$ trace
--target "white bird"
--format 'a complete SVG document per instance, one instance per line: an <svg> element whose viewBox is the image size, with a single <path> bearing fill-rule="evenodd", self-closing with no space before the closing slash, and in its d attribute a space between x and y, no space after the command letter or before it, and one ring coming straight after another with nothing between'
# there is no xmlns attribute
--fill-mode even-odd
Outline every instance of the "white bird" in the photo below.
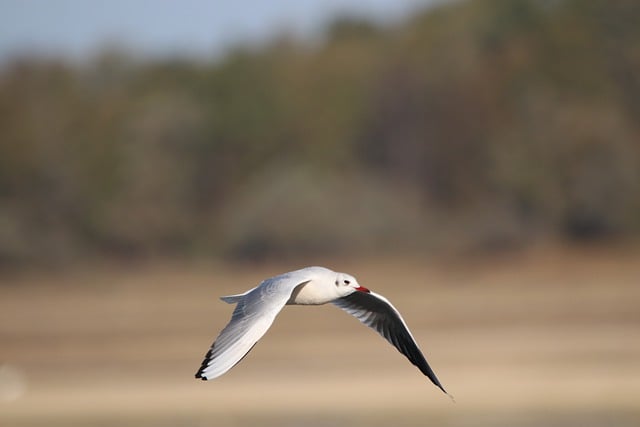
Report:
<svg viewBox="0 0 640 427"><path fill-rule="evenodd" d="M276 316L285 305L322 305L330 302L352 315L365 325L375 330L397 349L441 390L447 393L430 367L400 314L387 299L359 285L356 279L348 274L335 272L323 267L308 267L303 269L282 274L265 280L256 287L242 294L220 297L224 302L237 304L230 321L220 333L207 353L195 377L204 380L214 379L224 374L242 360L270 327Z"/></svg>

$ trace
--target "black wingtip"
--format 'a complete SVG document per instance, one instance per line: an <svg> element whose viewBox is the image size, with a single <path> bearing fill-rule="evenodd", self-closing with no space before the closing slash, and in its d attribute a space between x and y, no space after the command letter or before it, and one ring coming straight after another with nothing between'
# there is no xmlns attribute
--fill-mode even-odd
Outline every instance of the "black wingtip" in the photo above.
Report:
<svg viewBox="0 0 640 427"><path fill-rule="evenodd" d="M208 378L207 377L203 375L203 374L205 370L208 366L212 356L213 348L212 348L208 350L200 367L196 373L195 376L196 379L200 379L207 382Z"/></svg>
<svg viewBox="0 0 640 427"><path fill-rule="evenodd" d="M455 403L455 399L454 396L447 392L445 389L434 374L432 378L430 375L427 375L429 378L433 383L435 385Z"/></svg>
<svg viewBox="0 0 640 427"><path fill-rule="evenodd" d="M435 385L445 394L449 396L453 401L453 396L452 396L447 392L433 372L429 367L429 372L424 374L432 381L432 383Z"/></svg>
<svg viewBox="0 0 640 427"><path fill-rule="evenodd" d="M195 377L196 379L200 379L204 381L208 380L207 379L203 374L204 370L204 366L201 366L199 370L196 372Z"/></svg>
<svg viewBox="0 0 640 427"><path fill-rule="evenodd" d="M203 375L205 367L205 364L203 363L196 373L195 376L196 380L197 379L207 380L207 378Z"/></svg>

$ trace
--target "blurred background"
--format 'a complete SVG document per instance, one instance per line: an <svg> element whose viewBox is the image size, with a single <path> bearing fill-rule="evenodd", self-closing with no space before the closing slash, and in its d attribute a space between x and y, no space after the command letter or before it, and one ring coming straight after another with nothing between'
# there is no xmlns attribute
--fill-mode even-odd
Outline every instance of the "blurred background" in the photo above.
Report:
<svg viewBox="0 0 640 427"><path fill-rule="evenodd" d="M278 0L251 2L117 0L104 4L74 0L0 0L0 424L10 426L92 425L231 426L260 425L635 426L640 424L640 5L637 1L573 0ZM209 344L228 319L232 308L217 300L220 295L243 292L267 277L307 265L322 265L355 275L363 285L387 296L401 310L439 377L458 402L453 404L384 341L333 307L287 307L266 337L240 365L214 383L192 379Z"/></svg>

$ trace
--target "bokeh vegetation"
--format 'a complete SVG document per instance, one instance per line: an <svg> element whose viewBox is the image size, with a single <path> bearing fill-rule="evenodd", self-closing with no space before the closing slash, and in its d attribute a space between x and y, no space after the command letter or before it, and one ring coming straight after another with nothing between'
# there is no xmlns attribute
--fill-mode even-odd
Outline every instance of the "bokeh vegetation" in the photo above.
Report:
<svg viewBox="0 0 640 427"><path fill-rule="evenodd" d="M635 1L575 0L478 0L449 3L417 14L402 24L387 28L357 19L338 19L327 30L323 43L309 45L285 35L260 48L240 47L216 61L179 59L145 60L111 49L84 63L28 57L13 59L0 69L0 266L66 263L87 257L218 256L247 259L340 251L390 251L414 249L512 248L543 239L637 238L640 231L640 24L640 3Z"/></svg>

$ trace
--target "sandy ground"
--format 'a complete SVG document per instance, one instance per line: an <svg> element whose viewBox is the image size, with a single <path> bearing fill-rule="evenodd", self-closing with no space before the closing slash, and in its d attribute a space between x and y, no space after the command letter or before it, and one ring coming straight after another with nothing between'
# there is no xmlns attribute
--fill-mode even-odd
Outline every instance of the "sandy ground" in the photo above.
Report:
<svg viewBox="0 0 640 427"><path fill-rule="evenodd" d="M323 261L327 266L357 275L360 283L388 297L400 309L439 378L456 399L454 404L396 351L372 331L333 306L285 308L267 335L237 367L216 381L202 382L192 378L213 338L229 318L232 308L216 297L245 291L263 278L299 267L295 265L236 266L210 265L98 268L62 274L35 274L0 278L0 426L243 426L254 425L321 426L339 425L548 426L640 426L640 250L595 250L540 249L523 254L499 257L434 259L404 258Z"/></svg>

